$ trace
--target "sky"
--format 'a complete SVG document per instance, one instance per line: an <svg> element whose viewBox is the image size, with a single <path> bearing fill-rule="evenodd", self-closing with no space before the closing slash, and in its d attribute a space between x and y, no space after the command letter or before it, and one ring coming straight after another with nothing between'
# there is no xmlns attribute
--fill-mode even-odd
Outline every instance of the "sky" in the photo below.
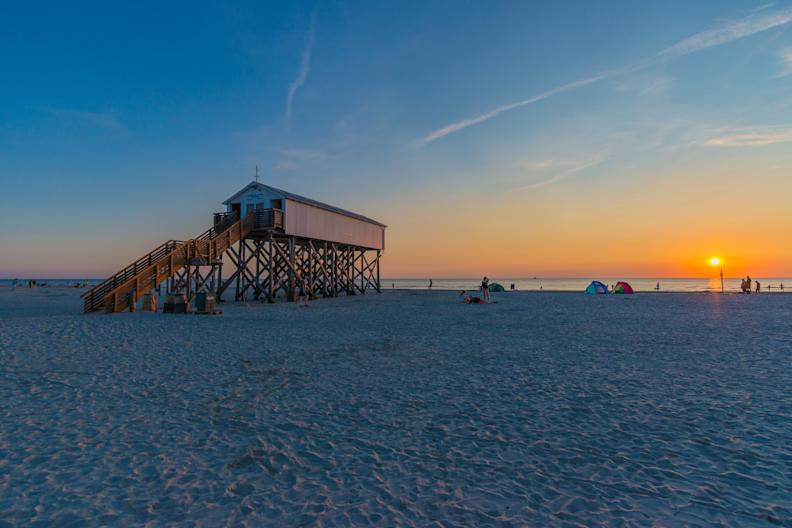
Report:
<svg viewBox="0 0 792 528"><path fill-rule="evenodd" d="M168 239L187 239L204 232L225 199L250 181L258 164L262 182L365 214L389 225L382 272L385 277L614 277L707 277L716 272L706 265L710 255L723 257L726 276L792 276L792 36L792 2L701 1L693 2L222 2L47 3L2 2L0 15L0 277L105 277Z"/></svg>

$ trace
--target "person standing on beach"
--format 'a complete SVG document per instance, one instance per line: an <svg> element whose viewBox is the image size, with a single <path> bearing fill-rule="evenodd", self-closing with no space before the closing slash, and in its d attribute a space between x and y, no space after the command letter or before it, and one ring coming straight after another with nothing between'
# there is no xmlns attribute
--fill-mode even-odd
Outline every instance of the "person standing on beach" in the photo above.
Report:
<svg viewBox="0 0 792 528"><path fill-rule="evenodd" d="M752 281L749 275L746 278L746 293L750 294L751 293L752 285Z"/></svg>
<svg viewBox="0 0 792 528"><path fill-rule="evenodd" d="M308 307L308 302L309 300L307 291L304 280L300 280L298 284L298 298L300 307Z"/></svg>
<svg viewBox="0 0 792 528"><path fill-rule="evenodd" d="M482 294L485 301L488 302L490 301L489 288L489 281L488 277L485 276L483 279L481 284Z"/></svg>
<svg viewBox="0 0 792 528"><path fill-rule="evenodd" d="M755 291L756 293L760 293L760 283L757 279L755 282L756 286Z"/></svg>
<svg viewBox="0 0 792 528"><path fill-rule="evenodd" d="M433 283L432 279L430 277L429 282L428 289L431 290Z"/></svg>

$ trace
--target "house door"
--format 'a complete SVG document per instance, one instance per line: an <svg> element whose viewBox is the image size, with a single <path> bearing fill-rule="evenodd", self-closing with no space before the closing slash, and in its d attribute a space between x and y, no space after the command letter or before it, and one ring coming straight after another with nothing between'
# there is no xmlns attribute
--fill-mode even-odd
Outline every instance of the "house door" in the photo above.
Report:
<svg viewBox="0 0 792 528"><path fill-rule="evenodd" d="M272 199L271 202L271 208L276 209L282 210L283 208L283 203L282 199Z"/></svg>
<svg viewBox="0 0 792 528"><path fill-rule="evenodd" d="M237 203L232 203L231 206L231 212L236 214L237 218L241 217L240 212L241 214L241 204Z"/></svg>

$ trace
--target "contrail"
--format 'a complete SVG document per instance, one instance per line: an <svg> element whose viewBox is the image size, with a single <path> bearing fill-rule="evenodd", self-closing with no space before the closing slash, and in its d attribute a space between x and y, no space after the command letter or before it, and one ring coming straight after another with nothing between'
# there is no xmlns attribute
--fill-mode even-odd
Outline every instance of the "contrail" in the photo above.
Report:
<svg viewBox="0 0 792 528"><path fill-rule="evenodd" d="M561 93L587 86L615 74L621 74L642 69L662 60L686 55L721 45L759 33L792 22L792 9L786 9L772 13L753 14L742 19L725 23L686 38L652 56L625 67L569 83L552 89L535 96L513 103L501 106L483 114L450 124L433 132L418 141L418 146L424 146L437 140L466 128L491 119L502 113L540 101Z"/></svg>
<svg viewBox="0 0 792 528"><path fill-rule="evenodd" d="M502 113L543 100L552 96L584 86L594 83L605 78L604 74L576 81L560 86L523 100L513 103L501 106L491 111L472 118L457 122L437 130L421 140L419 144L423 146L436 140L465 128L488 120Z"/></svg>
<svg viewBox="0 0 792 528"><path fill-rule="evenodd" d="M762 14L753 14L740 20L728 22L691 36L659 52L657 58L682 56L724 44L756 34L788 23L792 21L792 9L785 9L774 13Z"/></svg>
<svg viewBox="0 0 792 528"><path fill-rule="evenodd" d="M311 57L314 44L315 26L315 16L313 16L307 33L305 45L303 49L300 66L298 72L297 77L290 83L288 92L285 117L287 127L291 127L291 115L294 98L298 89L303 85L307 78L310 68Z"/></svg>

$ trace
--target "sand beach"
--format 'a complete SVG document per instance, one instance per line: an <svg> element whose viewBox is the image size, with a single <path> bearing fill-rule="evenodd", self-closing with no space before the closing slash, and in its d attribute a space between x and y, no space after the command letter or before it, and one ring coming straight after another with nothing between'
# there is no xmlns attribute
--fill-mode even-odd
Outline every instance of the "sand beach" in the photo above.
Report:
<svg viewBox="0 0 792 528"><path fill-rule="evenodd" d="M792 305L788 296L693 294L599 296L565 293L504 293L488 306L457 305L454 292L389 291L382 294L315 301L305 310L294 304L224 303L222 317L139 313L81 315L78 289L0 289L0 525L51 526L55 525L442 526L707 526L763 526L792 524L792 325Z"/></svg>

